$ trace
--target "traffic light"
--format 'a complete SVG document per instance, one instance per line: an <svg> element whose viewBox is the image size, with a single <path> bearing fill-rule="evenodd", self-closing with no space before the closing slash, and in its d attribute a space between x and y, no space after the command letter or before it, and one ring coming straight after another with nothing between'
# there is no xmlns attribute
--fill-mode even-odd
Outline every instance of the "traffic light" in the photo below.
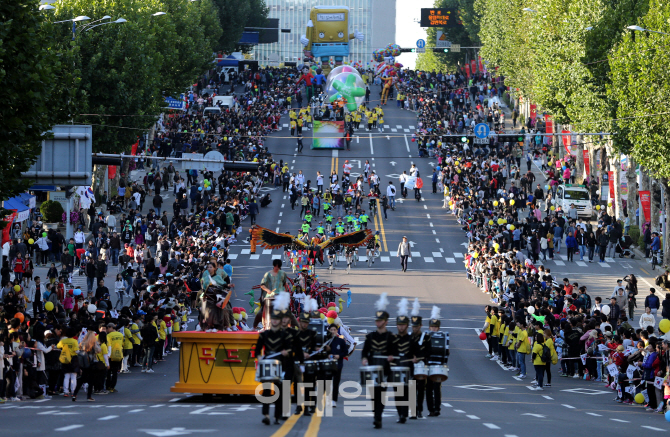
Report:
<svg viewBox="0 0 670 437"><path fill-rule="evenodd" d="M412 53L415 53L416 51L415 47L414 49L413 47L411 50Z"/></svg>
<svg viewBox="0 0 670 437"><path fill-rule="evenodd" d="M449 49L445 49L447 48L443 49L443 52L448 53L449 51Z"/></svg>

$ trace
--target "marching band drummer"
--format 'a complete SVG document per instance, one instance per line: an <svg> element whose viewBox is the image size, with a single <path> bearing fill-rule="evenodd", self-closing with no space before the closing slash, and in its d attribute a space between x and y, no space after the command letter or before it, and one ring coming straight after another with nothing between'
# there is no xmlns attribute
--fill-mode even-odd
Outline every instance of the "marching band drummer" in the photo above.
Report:
<svg viewBox="0 0 670 437"><path fill-rule="evenodd" d="M428 417L436 417L440 415L441 405L441 382L434 381L429 378L426 384L426 395L427 405L429 412ZM433 306L429 323L429 332L439 332L441 324L439 317L440 312L440 308L436 306ZM449 355L449 350L447 349L445 354Z"/></svg>
<svg viewBox="0 0 670 437"><path fill-rule="evenodd" d="M387 326L389 314L385 309L388 304L387 293L382 293L376 304L375 322L377 330L367 334L364 346L362 352L362 366L377 365L384 367L384 381L390 372L390 362L394 360L393 345L395 336L387 330ZM383 387L380 385L374 387L373 397L374 407L374 428L379 429L382 427L382 417L384 406L382 400L382 395Z"/></svg>
<svg viewBox="0 0 670 437"><path fill-rule="evenodd" d="M426 363L430 345L430 336L427 332L422 332L422 318L419 314L420 305L417 297L413 305L411 317L412 330L411 339L414 355L412 362L414 364L422 361ZM422 414L426 388L426 378L420 379L415 378L416 384L416 415L409 418L413 420L426 418Z"/></svg>
<svg viewBox="0 0 670 437"><path fill-rule="evenodd" d="M264 357L279 353L279 356L270 358L279 360L284 368L284 358L289 356L292 352L292 345L288 342L285 331L281 329L281 322L284 311L274 308L270 313L270 329L260 332L255 350L255 357ZM279 386L280 394L273 403L275 407L275 424L279 424L282 418L283 392ZM265 425L270 425L269 411L270 407L270 403L263 403L262 408L262 413L264 417L262 421ZM263 397L269 398L271 395L271 389L263 389Z"/></svg>
<svg viewBox="0 0 670 437"><path fill-rule="evenodd" d="M397 353L399 360L398 366L405 366L410 368L410 376L412 373L412 360L414 357L411 338L408 334L409 317L408 316L408 299L402 298L398 304L398 315L396 319L397 333L394 339L394 349ZM409 385L405 383L402 387L398 387L398 391L402 394L395 398L397 402L396 407L399 417L397 423L405 424L409 413L409 408L407 404L409 397Z"/></svg>
<svg viewBox="0 0 670 437"><path fill-rule="evenodd" d="M316 331L309 329L311 316L309 311L311 298L307 297L307 300L304 311L299 314L299 328L295 335L296 345L296 357L301 364L306 360L313 360L310 353L315 351L316 347ZM316 373L308 373L301 370L298 365L296 373L296 379L306 383L313 383L312 388L305 388L304 400L308 403L313 400L312 391L316 391ZM315 407L305 406L303 411L303 406L297 400L296 414L303 412L303 416L310 416ZM297 386L294 392L298 395Z"/></svg>
<svg viewBox="0 0 670 437"><path fill-rule="evenodd" d="M338 326L332 323L328 328L329 333L332 339L333 339L330 345L325 346L326 351L330 352L330 358L337 360L337 368L333 374L332 386L331 391L326 398L332 399L332 407L337 407L337 402L338 398L341 375L343 367L343 360L348 354L348 347L346 341L340 337Z"/></svg>

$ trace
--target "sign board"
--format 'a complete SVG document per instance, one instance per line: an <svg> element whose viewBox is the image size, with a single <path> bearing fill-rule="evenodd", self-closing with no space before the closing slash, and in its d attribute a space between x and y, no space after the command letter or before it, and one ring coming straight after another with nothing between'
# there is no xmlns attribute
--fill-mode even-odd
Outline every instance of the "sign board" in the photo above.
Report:
<svg viewBox="0 0 670 437"><path fill-rule="evenodd" d="M48 193L48 200L56 201L56 202L60 203L63 208L64 212L68 210L68 200L66 196L66 192L64 191L51 191L49 192Z"/></svg>
<svg viewBox="0 0 670 437"><path fill-rule="evenodd" d="M420 23L421 27L451 27L462 26L457 9L441 8L421 8L421 19Z"/></svg>
<svg viewBox="0 0 670 437"><path fill-rule="evenodd" d="M202 163L207 170L212 171L222 171L224 168L224 156L220 152L216 151L209 151L204 157L205 160L212 161L211 163L209 162Z"/></svg>
<svg viewBox="0 0 670 437"><path fill-rule="evenodd" d="M488 124L486 123L479 123L475 125L474 129L474 133L477 138L481 139L485 139L489 136L490 132L490 128Z"/></svg>
<svg viewBox="0 0 670 437"><path fill-rule="evenodd" d="M475 138L473 142L475 144L489 144L489 142L488 138Z"/></svg>
<svg viewBox="0 0 670 437"><path fill-rule="evenodd" d="M204 163L200 161L180 161L182 170L191 170L189 169L201 170ZM203 154L197 153L184 153L181 158L190 159L199 159L199 160L203 159Z"/></svg>
<svg viewBox="0 0 670 437"><path fill-rule="evenodd" d="M426 51L426 49L424 48L417 48L416 51L416 53L425 53Z"/></svg>
<svg viewBox="0 0 670 437"><path fill-rule="evenodd" d="M92 125L54 125L50 134L50 138L43 141L41 152L36 161L26 172L22 173L21 177L25 179L33 179L35 184L90 186L92 177Z"/></svg>
<svg viewBox="0 0 670 437"><path fill-rule="evenodd" d="M426 41L423 39L418 39L416 43L417 48L425 48L426 44Z"/></svg>
<svg viewBox="0 0 670 437"><path fill-rule="evenodd" d="M434 45L438 48L448 48L452 47L452 43L449 41L447 36L443 31L439 30L437 30L436 41L436 45Z"/></svg>
<svg viewBox="0 0 670 437"><path fill-rule="evenodd" d="M184 110L185 108L184 95L183 97L183 93L181 96L181 100L171 97L167 97L166 96L165 101L168 105L168 109Z"/></svg>
<svg viewBox="0 0 670 437"><path fill-rule="evenodd" d="M450 49L451 47L451 52L460 52L461 50L461 48L460 44L451 44Z"/></svg>

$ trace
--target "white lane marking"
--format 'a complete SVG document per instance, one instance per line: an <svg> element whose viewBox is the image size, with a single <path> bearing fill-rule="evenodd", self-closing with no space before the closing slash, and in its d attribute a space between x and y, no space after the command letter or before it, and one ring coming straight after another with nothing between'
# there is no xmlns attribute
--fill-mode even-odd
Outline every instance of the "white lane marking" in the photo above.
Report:
<svg viewBox="0 0 670 437"><path fill-rule="evenodd" d="M436 244L437 242L439 245L440 241L437 237L435 240L436 240Z"/></svg>
<svg viewBox="0 0 670 437"><path fill-rule="evenodd" d="M279 233L279 229L281 228L277 227L276 230L277 233Z"/></svg>
<svg viewBox="0 0 670 437"><path fill-rule="evenodd" d="M427 218L430 219L431 219L431 218L430 214L426 214ZM426 206L425 204L424 206Z"/></svg>
<svg viewBox="0 0 670 437"><path fill-rule="evenodd" d="M277 224L281 224L281 220L278 220Z"/></svg>
<svg viewBox="0 0 670 437"><path fill-rule="evenodd" d="M454 252L453 255L454 253L454 257L459 258L464 258L463 254L461 253Z"/></svg>
<svg viewBox="0 0 670 437"><path fill-rule="evenodd" d="M136 409L128 411L128 413L135 413L140 412L145 410L143 409Z"/></svg>
<svg viewBox="0 0 670 437"><path fill-rule="evenodd" d="M424 261L427 263L434 263L434 259L431 257L424 257Z"/></svg>
<svg viewBox="0 0 670 437"><path fill-rule="evenodd" d="M424 204L424 209L428 209L426 204L425 206Z"/></svg>
<svg viewBox="0 0 670 437"><path fill-rule="evenodd" d="M465 416L473 420L479 420L481 419L477 416L473 415L467 415Z"/></svg>
<svg viewBox="0 0 670 437"><path fill-rule="evenodd" d="M442 257L442 253L440 252L432 252L433 257L437 258L438 257Z"/></svg>
<svg viewBox="0 0 670 437"><path fill-rule="evenodd" d="M286 200L287 198L287 196L283 196L283 200ZM283 205L282 206L283 208Z"/></svg>
<svg viewBox="0 0 670 437"><path fill-rule="evenodd" d="M452 263L456 263L456 262L455 258L447 257L445 257L446 262L451 264Z"/></svg>
<svg viewBox="0 0 670 437"><path fill-rule="evenodd" d="M332 157L337 157L335 158L339 157L339 150L335 149L332 152Z"/></svg>
<svg viewBox="0 0 670 437"><path fill-rule="evenodd" d="M272 254L272 250L270 249L264 249L262 252L263 256L264 255Z"/></svg>
<svg viewBox="0 0 670 437"><path fill-rule="evenodd" d="M610 420L622 423L630 423L630 422L625 420L612 418Z"/></svg>
<svg viewBox="0 0 670 437"><path fill-rule="evenodd" d="M359 144L359 137L357 134L356 139L357 144Z"/></svg>
<svg viewBox="0 0 670 437"><path fill-rule="evenodd" d="M292 164L295 164L295 160L292 160Z"/></svg>
<svg viewBox="0 0 670 437"><path fill-rule="evenodd" d="M434 230L432 230L432 232L435 236L436 235L436 231Z"/></svg>
<svg viewBox="0 0 670 437"><path fill-rule="evenodd" d="M158 408L164 406L164 404L156 404L158 405L153 405L149 407L151 408Z"/></svg>
<svg viewBox="0 0 670 437"><path fill-rule="evenodd" d="M242 249L241 252L242 255L245 255L250 254L250 249Z"/></svg>
<svg viewBox="0 0 670 437"><path fill-rule="evenodd" d="M283 216L283 212L280 212L279 215L279 217L282 217Z"/></svg>
<svg viewBox="0 0 670 437"><path fill-rule="evenodd" d="M229 254L228 258L231 259L237 259L238 255L239 254ZM276 231L279 232L278 230ZM278 229L280 228L276 228Z"/></svg>
<svg viewBox="0 0 670 437"><path fill-rule="evenodd" d="M260 255L256 254L252 254L254 255L250 255L250 260L256 260L260 258Z"/></svg>
<svg viewBox="0 0 670 437"><path fill-rule="evenodd" d="M106 416L98 418L98 420L103 421L114 419L120 417L117 415L108 415L110 416Z"/></svg>
<svg viewBox="0 0 670 437"><path fill-rule="evenodd" d="M570 409L575 409L575 407L567 404L562 404L562 406L563 406Z"/></svg>
<svg viewBox="0 0 670 437"><path fill-rule="evenodd" d="M552 400L554 399L549 396L545 396L547 395L544 396L542 397L548 400Z"/></svg>
<svg viewBox="0 0 670 437"><path fill-rule="evenodd" d="M453 407L450 405L452 404L447 403L442 403L443 406L449 408Z"/></svg>
<svg viewBox="0 0 670 437"><path fill-rule="evenodd" d="M459 413L465 414L465 411L461 410L454 410L454 412Z"/></svg>
<svg viewBox="0 0 670 437"><path fill-rule="evenodd" d="M564 261L556 260L555 259L555 264L561 266L565 266L565 262Z"/></svg>
<svg viewBox="0 0 670 437"><path fill-rule="evenodd" d="M642 427L650 430L659 431L667 431L664 429L658 428L650 426L644 425L640 426Z"/></svg>
<svg viewBox="0 0 670 437"><path fill-rule="evenodd" d="M77 424L75 425L71 425L59 428L56 428L55 431L68 431L80 428L84 426L85 425Z"/></svg>
<svg viewBox="0 0 670 437"><path fill-rule="evenodd" d="M431 222L429 222L430 227L434 227L433 223Z"/></svg>
<svg viewBox="0 0 670 437"><path fill-rule="evenodd" d="M483 425L490 429L501 429L497 425L489 423L483 423Z"/></svg>
<svg viewBox="0 0 670 437"><path fill-rule="evenodd" d="M370 148L371 152L370 152L372 156L374 154L373 143L371 134L369 134Z"/></svg>
<svg viewBox="0 0 670 437"><path fill-rule="evenodd" d="M407 152L410 152L410 147L407 140L407 135L404 135L405 142L406 144Z"/></svg>
<svg viewBox="0 0 670 437"><path fill-rule="evenodd" d="M282 203L281 208L284 208L285 206L285 204L283 204Z"/></svg>
<svg viewBox="0 0 670 437"><path fill-rule="evenodd" d="M586 414L597 417L602 417L602 415L595 413L590 412L586 412Z"/></svg>

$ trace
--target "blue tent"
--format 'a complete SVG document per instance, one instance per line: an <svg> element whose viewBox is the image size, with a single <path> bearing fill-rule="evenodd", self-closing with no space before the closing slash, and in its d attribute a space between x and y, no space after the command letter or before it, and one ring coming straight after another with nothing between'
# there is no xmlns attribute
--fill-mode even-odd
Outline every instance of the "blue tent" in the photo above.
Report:
<svg viewBox="0 0 670 437"><path fill-rule="evenodd" d="M20 199L20 198L15 197L4 201L4 208L8 210L15 210L19 212L25 211L29 209L26 205L24 205Z"/></svg>
<svg viewBox="0 0 670 437"><path fill-rule="evenodd" d="M217 63L218 66L227 67L238 67L239 63L238 59L234 58L233 56L229 56L229 57L224 58Z"/></svg>

